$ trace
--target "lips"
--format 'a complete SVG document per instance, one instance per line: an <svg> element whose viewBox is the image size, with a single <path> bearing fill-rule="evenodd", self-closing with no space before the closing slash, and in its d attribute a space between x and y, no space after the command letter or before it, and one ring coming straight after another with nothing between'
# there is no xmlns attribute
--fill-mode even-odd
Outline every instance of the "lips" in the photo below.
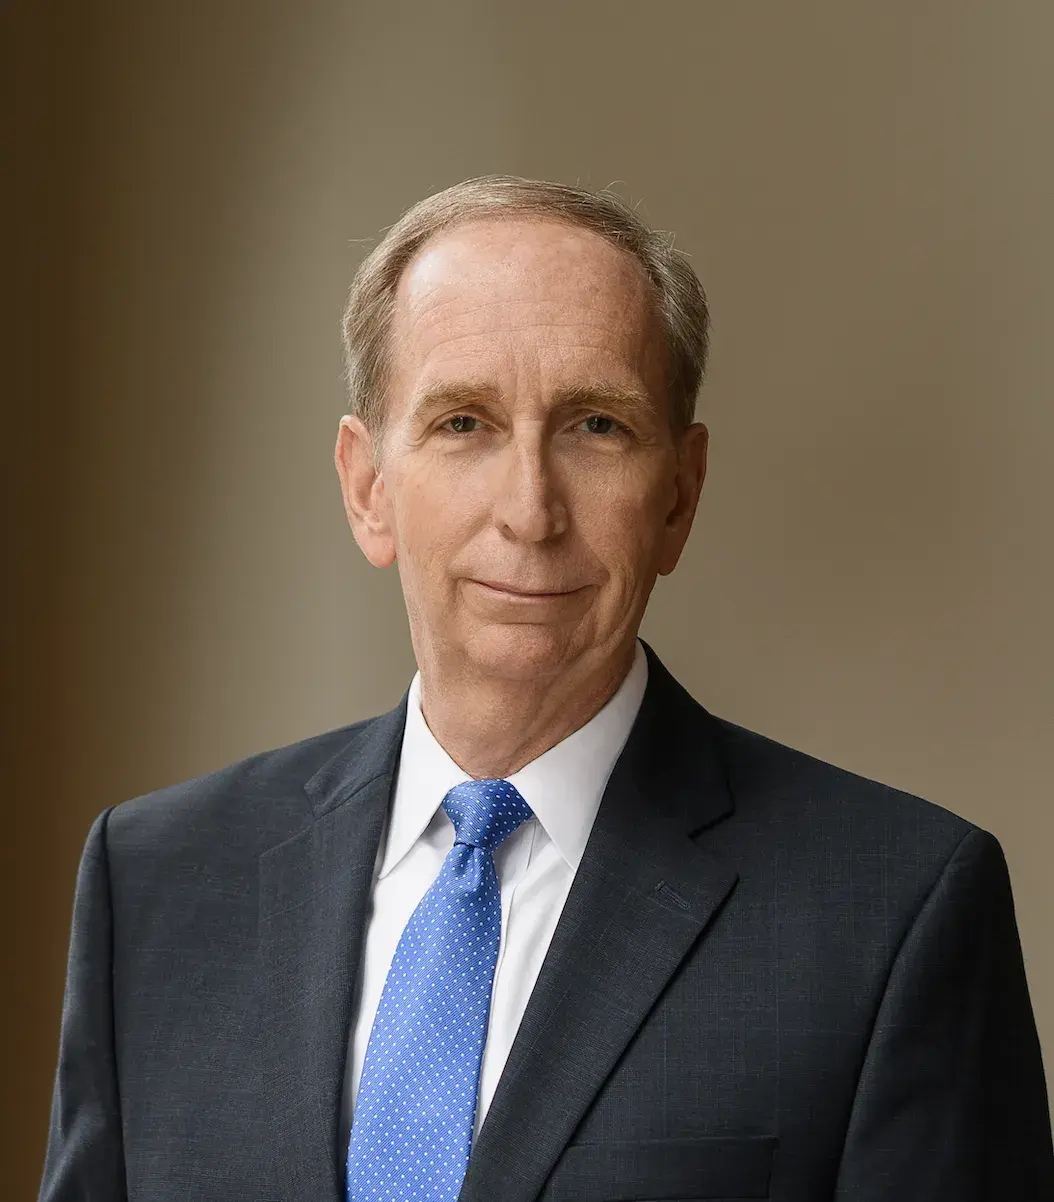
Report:
<svg viewBox="0 0 1054 1202"><path fill-rule="evenodd" d="M576 590L558 589L540 589L523 587L504 582L487 580L477 580L476 583L483 585L494 590L525 597L536 596L540 597L562 595Z"/></svg>

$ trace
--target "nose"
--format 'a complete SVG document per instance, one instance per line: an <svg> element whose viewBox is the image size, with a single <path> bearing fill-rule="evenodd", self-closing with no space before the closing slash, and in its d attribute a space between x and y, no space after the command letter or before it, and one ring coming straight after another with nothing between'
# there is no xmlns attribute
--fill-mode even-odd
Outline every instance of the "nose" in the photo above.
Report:
<svg viewBox="0 0 1054 1202"><path fill-rule="evenodd" d="M495 524L509 537L526 542L539 542L556 537L567 529L568 519L567 508L551 464L542 432L538 430L510 437L495 472L493 517Z"/></svg>

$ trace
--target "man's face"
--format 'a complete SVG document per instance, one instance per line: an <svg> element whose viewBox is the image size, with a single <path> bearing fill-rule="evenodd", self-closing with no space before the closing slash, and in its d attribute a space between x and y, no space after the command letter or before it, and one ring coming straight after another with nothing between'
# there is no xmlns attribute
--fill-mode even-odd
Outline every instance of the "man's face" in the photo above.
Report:
<svg viewBox="0 0 1054 1202"><path fill-rule="evenodd" d="M419 664L437 658L507 679L553 676L578 660L586 668L625 652L635 635L657 573L672 571L687 536L705 469L705 427L691 427L680 461L671 432L665 392L665 349L653 310L647 278L637 262L592 232L547 220L518 219L467 223L428 242L405 271L396 295L387 417L378 471L369 488L370 522L350 518L363 551L377 565L397 561Z"/></svg>

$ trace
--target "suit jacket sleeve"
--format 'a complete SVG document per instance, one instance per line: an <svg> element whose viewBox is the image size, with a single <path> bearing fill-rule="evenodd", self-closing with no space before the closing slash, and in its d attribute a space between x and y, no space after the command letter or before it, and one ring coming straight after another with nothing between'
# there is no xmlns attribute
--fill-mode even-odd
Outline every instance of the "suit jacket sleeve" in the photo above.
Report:
<svg viewBox="0 0 1054 1202"><path fill-rule="evenodd" d="M106 839L109 810L96 819L87 838L78 872L60 1039L59 1061L54 1089L48 1147L39 1199L45 1202L123 1202L126 1195L120 1109L115 1060L112 986L112 916Z"/></svg>
<svg viewBox="0 0 1054 1202"><path fill-rule="evenodd" d="M965 836L946 865L902 943L888 979L857 1088L838 1177L835 1202L1004 1202L1008 1199L1054 1202L1054 1158L1041 1054L1025 976L1008 872L1000 844L991 834L974 828Z"/></svg>

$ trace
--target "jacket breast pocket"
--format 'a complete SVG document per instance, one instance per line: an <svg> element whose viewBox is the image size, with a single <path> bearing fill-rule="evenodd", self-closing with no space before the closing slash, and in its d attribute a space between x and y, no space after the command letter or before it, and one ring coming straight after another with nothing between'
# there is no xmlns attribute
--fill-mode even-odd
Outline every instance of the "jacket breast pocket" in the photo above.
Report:
<svg viewBox="0 0 1054 1202"><path fill-rule="evenodd" d="M774 1154L779 1140L770 1136L743 1136L619 1142L569 1145L559 1161L542 1196L545 1202L692 1202L717 1199L732 1200L767 1198Z"/></svg>

